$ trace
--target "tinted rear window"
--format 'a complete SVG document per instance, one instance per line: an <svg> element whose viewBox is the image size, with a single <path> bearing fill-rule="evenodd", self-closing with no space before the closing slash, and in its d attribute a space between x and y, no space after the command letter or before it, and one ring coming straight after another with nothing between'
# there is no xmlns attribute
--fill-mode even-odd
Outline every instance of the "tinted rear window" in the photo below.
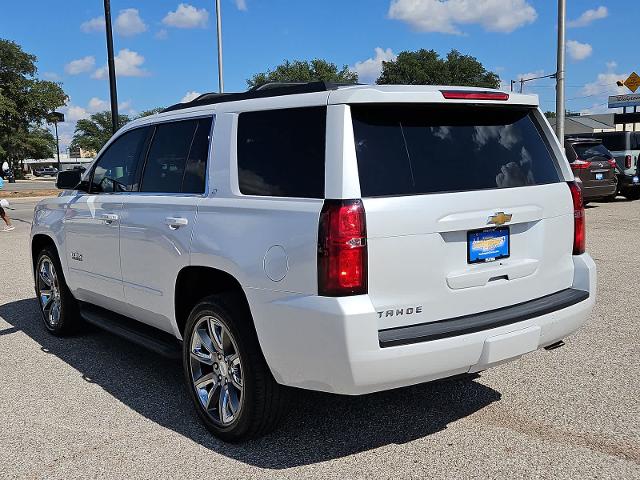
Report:
<svg viewBox="0 0 640 480"><path fill-rule="evenodd" d="M458 105L421 105L357 105L351 107L362 196L405 195L504 188L560 182L557 166L543 137L531 109L522 108Z"/></svg>
<svg viewBox="0 0 640 480"><path fill-rule="evenodd" d="M582 143L580 144L574 144L573 147L577 155L578 159L584 160L588 160L595 157L603 157L608 159L613 157L612 156L608 149L601 144L594 144Z"/></svg>
<svg viewBox="0 0 640 480"><path fill-rule="evenodd" d="M241 193L248 195L287 197L324 198L325 135L326 117L326 107L301 108L242 113L239 117L237 154L239 185Z"/></svg>

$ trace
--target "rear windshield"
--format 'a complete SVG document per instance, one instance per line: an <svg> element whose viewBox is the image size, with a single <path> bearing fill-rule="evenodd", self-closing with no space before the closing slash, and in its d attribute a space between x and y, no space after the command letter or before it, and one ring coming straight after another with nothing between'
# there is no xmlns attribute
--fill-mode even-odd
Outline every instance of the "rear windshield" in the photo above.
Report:
<svg viewBox="0 0 640 480"><path fill-rule="evenodd" d="M595 157L603 157L608 159L612 158L610 151L603 145L599 143L595 144L581 143L579 144L574 144L573 147L576 153L578 159L584 160L588 160Z"/></svg>
<svg viewBox="0 0 640 480"><path fill-rule="evenodd" d="M361 189L361 194L366 197L377 196L404 195L517 187L560 182L560 176L555 162L530 108L457 105L352 105L352 114Z"/></svg>
<svg viewBox="0 0 640 480"><path fill-rule="evenodd" d="M600 137L604 146L611 151L623 151L631 149L628 143L629 135L623 132L618 134L608 135L604 135Z"/></svg>

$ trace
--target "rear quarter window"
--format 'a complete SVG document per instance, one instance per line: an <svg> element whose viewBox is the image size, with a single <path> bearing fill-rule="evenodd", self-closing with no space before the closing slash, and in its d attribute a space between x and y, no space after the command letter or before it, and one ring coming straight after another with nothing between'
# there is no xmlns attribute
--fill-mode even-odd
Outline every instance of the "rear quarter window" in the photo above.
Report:
<svg viewBox="0 0 640 480"><path fill-rule="evenodd" d="M239 114L237 152L239 189L242 194L249 195L284 197L324 198L325 139L326 133L326 107L310 107L254 112L247 112Z"/></svg>
<svg viewBox="0 0 640 480"><path fill-rule="evenodd" d="M561 180L557 164L531 108L518 107L459 105L356 105L351 107L362 196L407 195L505 188L554 183Z"/></svg>

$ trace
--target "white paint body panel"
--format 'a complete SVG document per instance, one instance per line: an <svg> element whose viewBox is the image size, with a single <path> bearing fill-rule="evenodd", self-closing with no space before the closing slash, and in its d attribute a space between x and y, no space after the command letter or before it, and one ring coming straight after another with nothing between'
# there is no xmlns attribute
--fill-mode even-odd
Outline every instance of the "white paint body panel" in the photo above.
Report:
<svg viewBox="0 0 640 480"><path fill-rule="evenodd" d="M349 104L354 103L445 102L437 87L397 86L358 86L326 92L223 103L164 113L134 121L117 134L145 124L215 114L213 142L209 162L206 196L170 196L141 194L85 195L65 191L60 198L43 200L36 208L31 235L48 235L57 247L70 288L78 299L94 303L181 337L174 311L176 277L188 265L221 269L237 279L247 297L263 353L276 380L285 385L345 394L363 394L485 369L566 337L586 321L595 301L596 270L589 255L572 256L573 213L570 193L565 183L523 188L401 197L364 199L368 232L369 294L335 299L317 296L317 253L318 219L324 200L246 196L239 193L236 152L237 115L244 111L327 105L325 198L361 198ZM457 317L527 301L571 287L589 291L589 299L548 315L505 326L466 335L381 349L378 338L379 329ZM511 257L493 264L471 265L466 264L466 230L486 227L487 217L499 211L513 213ZM560 146L540 111L536 111L565 181L574 179ZM379 310L422 305L422 313L403 317L379 317ZM536 96L511 94L507 104L537 105ZM165 223L166 216L185 218L186 224L172 231ZM118 222L106 226L97 216L102 212L118 214ZM72 252L83 253L83 263L71 259Z"/></svg>

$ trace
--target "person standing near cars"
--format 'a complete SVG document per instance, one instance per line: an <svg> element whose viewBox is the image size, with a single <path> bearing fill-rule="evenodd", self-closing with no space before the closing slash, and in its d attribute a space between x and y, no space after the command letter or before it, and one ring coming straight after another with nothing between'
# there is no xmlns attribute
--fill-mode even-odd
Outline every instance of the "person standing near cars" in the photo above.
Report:
<svg viewBox="0 0 640 480"><path fill-rule="evenodd" d="M11 220L2 206L0 206L0 217L5 223L5 225L0 231L6 232L14 230L15 228L12 224Z"/></svg>

